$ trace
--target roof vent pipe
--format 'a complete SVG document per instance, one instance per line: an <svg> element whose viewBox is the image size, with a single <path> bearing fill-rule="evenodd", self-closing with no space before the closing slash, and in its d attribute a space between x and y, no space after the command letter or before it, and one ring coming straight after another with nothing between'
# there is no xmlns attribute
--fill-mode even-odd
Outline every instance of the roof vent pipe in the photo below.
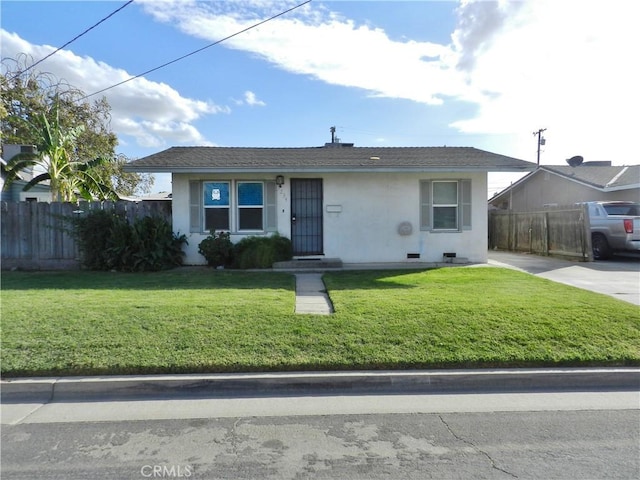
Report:
<svg viewBox="0 0 640 480"><path fill-rule="evenodd" d="M352 143L342 143L339 138L335 136L336 128L337 127L334 126L330 127L331 137L331 142L329 143L330 142L325 143L324 147L352 147L355 145Z"/></svg>

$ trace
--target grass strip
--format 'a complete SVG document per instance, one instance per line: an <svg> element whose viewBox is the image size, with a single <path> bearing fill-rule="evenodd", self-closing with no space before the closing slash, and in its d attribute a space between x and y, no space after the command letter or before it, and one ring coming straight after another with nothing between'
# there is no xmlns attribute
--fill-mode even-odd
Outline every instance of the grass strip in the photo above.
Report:
<svg viewBox="0 0 640 480"><path fill-rule="evenodd" d="M640 365L640 308L606 296L566 286L515 271L496 268L446 268L416 272L394 271L330 272L323 277L337 313L330 316L294 315L295 278L287 273L220 271L202 268L183 268L159 273L130 274L106 272L2 272L2 376L24 376L175 373L196 373L293 370L396 369L422 368Z"/></svg>

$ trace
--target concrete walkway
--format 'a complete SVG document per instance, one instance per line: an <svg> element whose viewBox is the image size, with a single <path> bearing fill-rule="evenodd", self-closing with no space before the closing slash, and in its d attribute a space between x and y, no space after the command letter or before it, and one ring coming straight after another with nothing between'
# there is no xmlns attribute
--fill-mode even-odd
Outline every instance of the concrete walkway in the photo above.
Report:
<svg viewBox="0 0 640 480"><path fill-rule="evenodd" d="M548 257L531 254L497 251L490 251L488 265L518 269L546 279L603 294L640 306L640 258L634 257L615 257L611 260L591 262L581 262L552 257Z"/></svg>
<svg viewBox="0 0 640 480"><path fill-rule="evenodd" d="M322 273L295 273L296 283L296 300L295 313L302 314L328 315L333 313L333 308L326 292L326 288L322 279Z"/></svg>

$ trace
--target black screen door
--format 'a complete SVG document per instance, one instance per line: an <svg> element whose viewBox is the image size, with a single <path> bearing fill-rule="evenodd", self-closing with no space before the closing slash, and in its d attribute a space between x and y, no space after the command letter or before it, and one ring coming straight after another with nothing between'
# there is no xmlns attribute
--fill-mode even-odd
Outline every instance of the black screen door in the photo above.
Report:
<svg viewBox="0 0 640 480"><path fill-rule="evenodd" d="M322 196L322 179L291 179L291 232L294 255L300 256L305 255L316 255L323 254L323 230L322 207L323 201Z"/></svg>

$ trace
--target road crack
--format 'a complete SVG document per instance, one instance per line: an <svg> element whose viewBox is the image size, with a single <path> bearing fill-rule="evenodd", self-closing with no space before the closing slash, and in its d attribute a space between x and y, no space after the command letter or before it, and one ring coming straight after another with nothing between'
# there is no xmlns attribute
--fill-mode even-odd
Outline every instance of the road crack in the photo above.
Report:
<svg viewBox="0 0 640 480"><path fill-rule="evenodd" d="M481 449L474 443L456 434L450 426L444 419L441 415L437 416L448 431L455 439L468 445L476 451L486 457L490 463L492 468L501 472L513 478L519 478L518 476L502 468L500 468L490 454L485 451Z"/></svg>
<svg viewBox="0 0 640 480"><path fill-rule="evenodd" d="M243 419L242 418L238 418L234 423L230 431L230 437L232 449L232 452L235 458L234 462L238 460L238 444L237 431L236 431L239 424Z"/></svg>

